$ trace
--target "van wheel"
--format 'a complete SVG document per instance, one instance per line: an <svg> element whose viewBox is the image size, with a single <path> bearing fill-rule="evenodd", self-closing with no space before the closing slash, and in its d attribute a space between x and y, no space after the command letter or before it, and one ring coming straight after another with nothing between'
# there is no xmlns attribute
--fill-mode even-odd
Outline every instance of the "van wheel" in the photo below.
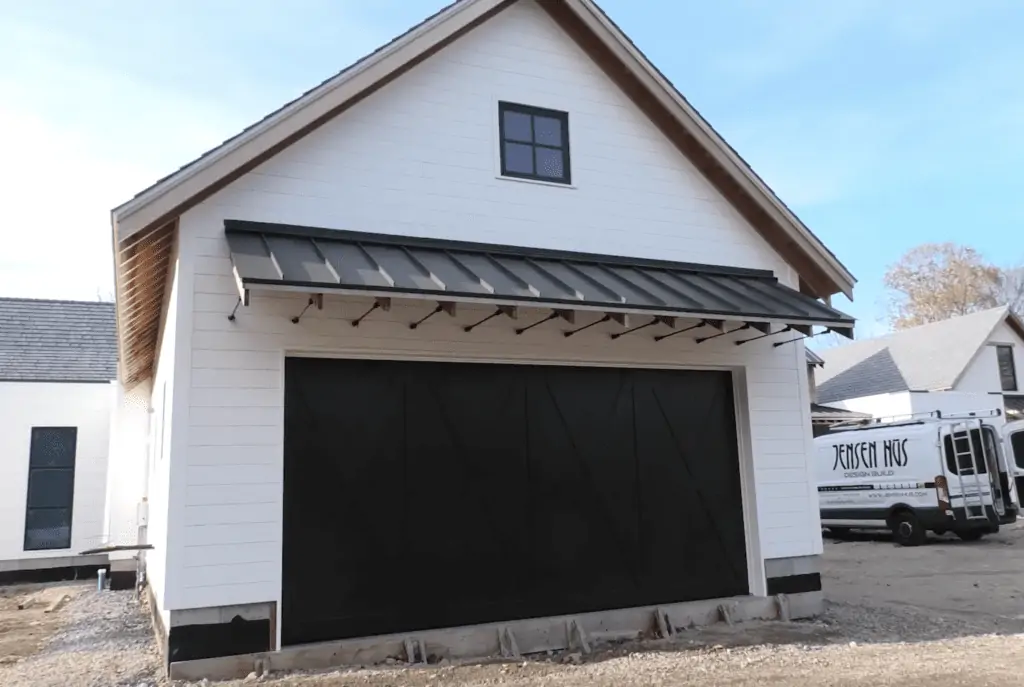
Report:
<svg viewBox="0 0 1024 687"><path fill-rule="evenodd" d="M984 536L985 532L981 530L976 529L972 530L965 530L956 532L957 536L963 541L968 542L978 541Z"/></svg>
<svg viewBox="0 0 1024 687"><path fill-rule="evenodd" d="M890 525L895 543L901 546L911 547L912 546L918 546L924 543L926 539L926 532L916 516L912 512L906 511L900 511L891 516L890 521Z"/></svg>

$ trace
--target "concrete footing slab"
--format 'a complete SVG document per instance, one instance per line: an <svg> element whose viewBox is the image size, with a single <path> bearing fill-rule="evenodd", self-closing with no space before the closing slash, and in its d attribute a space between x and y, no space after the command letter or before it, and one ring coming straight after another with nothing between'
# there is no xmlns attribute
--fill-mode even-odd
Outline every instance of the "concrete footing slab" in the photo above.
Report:
<svg viewBox="0 0 1024 687"><path fill-rule="evenodd" d="M287 647L277 651L175 662L168 667L171 680L227 680L244 678L253 672L322 670L346 666L379 664L391 659L402 661L481 658L508 655L512 646L522 655L573 648L588 651L599 646L603 641L672 635L678 630L726 621L732 623L754 620L798 619L819 616L824 610L823 592L809 592L779 597L737 597L534 619L345 640Z"/></svg>

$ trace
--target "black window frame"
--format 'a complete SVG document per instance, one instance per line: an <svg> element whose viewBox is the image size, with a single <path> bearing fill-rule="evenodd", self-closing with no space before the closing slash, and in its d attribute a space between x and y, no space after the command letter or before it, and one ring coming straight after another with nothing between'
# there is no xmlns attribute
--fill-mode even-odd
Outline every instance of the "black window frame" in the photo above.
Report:
<svg viewBox="0 0 1024 687"><path fill-rule="evenodd" d="M503 177L536 181L569 186L572 182L570 144L569 117L568 112L499 100L498 107L499 141L500 171ZM560 120L562 132L562 144L558 146L533 141L529 142L512 139L506 140L505 112L514 112L531 116L531 137L535 139L533 118L537 116ZM508 170L506 158L506 143L530 146L533 151L534 173L527 173ZM536 172L536 152L538 148L562 151L563 177L545 176Z"/></svg>
<svg viewBox="0 0 1024 687"><path fill-rule="evenodd" d="M66 550L71 549L74 507L75 472L77 461L77 427L61 426L39 426L31 428L28 472L26 486L25 516L23 550L30 551ZM45 473L69 473L70 481L66 503L41 505L33 505L33 478ZM66 538L39 542L38 536L30 538L30 524L33 513L39 511L66 511ZM70 443L70 457L69 464L57 465L43 465L35 448L41 443L43 432L62 432Z"/></svg>
<svg viewBox="0 0 1024 687"><path fill-rule="evenodd" d="M995 345L1002 392L1015 392L1019 390L1016 373L1013 346L1005 344ZM1005 353L1009 358L1005 360L1002 358ZM1008 365L1008 371L1004 369L1004 363ZM1007 372L1010 378L1008 383L1007 376Z"/></svg>

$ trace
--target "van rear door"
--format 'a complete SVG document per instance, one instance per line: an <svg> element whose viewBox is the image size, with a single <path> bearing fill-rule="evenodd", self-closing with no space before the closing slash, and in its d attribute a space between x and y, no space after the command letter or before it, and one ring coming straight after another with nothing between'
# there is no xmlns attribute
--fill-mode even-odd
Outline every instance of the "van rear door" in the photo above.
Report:
<svg viewBox="0 0 1024 687"><path fill-rule="evenodd" d="M1024 497L1024 420L1006 423L1001 429L1004 452L1007 458L1008 468L1013 472L1017 502L1020 505L1020 499Z"/></svg>

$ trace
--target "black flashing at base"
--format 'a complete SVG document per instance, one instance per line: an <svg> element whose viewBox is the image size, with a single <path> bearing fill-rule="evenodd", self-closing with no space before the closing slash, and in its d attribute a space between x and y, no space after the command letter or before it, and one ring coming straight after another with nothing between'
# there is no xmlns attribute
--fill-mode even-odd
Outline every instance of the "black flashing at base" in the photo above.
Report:
<svg viewBox="0 0 1024 687"><path fill-rule="evenodd" d="M767 592L770 597L779 594L795 594L809 592L821 591L822 587L821 578L819 573L810 573L774 578L767 579Z"/></svg>
<svg viewBox="0 0 1024 687"><path fill-rule="evenodd" d="M57 582L90 579L96 578L98 569L108 567L104 565L89 565L87 566L79 566L8 571L0 572L0 585L23 583L34 583Z"/></svg>
<svg viewBox="0 0 1024 687"><path fill-rule="evenodd" d="M168 636L168 663L175 662L235 655L267 651L271 650L270 619L246 620L237 615L229 623L187 625L171 627Z"/></svg>
<svg viewBox="0 0 1024 687"><path fill-rule="evenodd" d="M127 571L112 571L108 573L109 589L113 591L134 589L136 585L137 573L135 570L129 570Z"/></svg>

